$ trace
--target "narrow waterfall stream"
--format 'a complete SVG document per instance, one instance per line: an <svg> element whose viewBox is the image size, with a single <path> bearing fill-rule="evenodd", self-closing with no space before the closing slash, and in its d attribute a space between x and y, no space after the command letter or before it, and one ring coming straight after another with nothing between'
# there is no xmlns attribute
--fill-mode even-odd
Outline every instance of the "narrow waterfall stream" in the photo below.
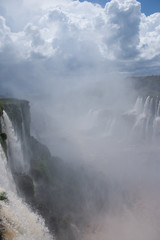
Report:
<svg viewBox="0 0 160 240"><path fill-rule="evenodd" d="M26 167L27 163L25 163L23 154L21 140L17 135L13 127L12 123L7 114L4 110L3 112L4 126L7 136L9 148L9 156L12 160L11 161L12 166L13 164L13 168L15 171L19 171L23 172L26 171Z"/></svg>

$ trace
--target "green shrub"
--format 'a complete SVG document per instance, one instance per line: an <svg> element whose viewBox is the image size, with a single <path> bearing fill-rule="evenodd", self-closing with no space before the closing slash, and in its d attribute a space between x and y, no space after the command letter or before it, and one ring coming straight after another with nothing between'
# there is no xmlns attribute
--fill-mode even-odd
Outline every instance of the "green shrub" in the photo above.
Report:
<svg viewBox="0 0 160 240"><path fill-rule="evenodd" d="M4 115L3 114L3 107L4 106L0 105L0 116Z"/></svg>
<svg viewBox="0 0 160 240"><path fill-rule="evenodd" d="M5 153L5 154L7 158L7 143L6 142L7 138L7 134L5 133L0 133L0 143Z"/></svg>
<svg viewBox="0 0 160 240"><path fill-rule="evenodd" d="M6 141L7 139L7 134L5 133L0 133L0 135L3 141Z"/></svg>
<svg viewBox="0 0 160 240"><path fill-rule="evenodd" d="M8 201L7 195L6 192L1 192L0 195L0 201Z"/></svg>

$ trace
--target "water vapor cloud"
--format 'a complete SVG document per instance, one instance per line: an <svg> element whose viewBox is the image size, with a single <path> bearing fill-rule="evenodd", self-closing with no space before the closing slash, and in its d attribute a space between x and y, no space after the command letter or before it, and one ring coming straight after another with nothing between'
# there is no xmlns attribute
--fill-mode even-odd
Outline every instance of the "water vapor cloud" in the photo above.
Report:
<svg viewBox="0 0 160 240"><path fill-rule="evenodd" d="M139 2L135 0L119 1L121 0L114 0L107 2L104 8L97 4L92 4L88 2L70 1L72 0L54 1L26 1L16 0L14 3L9 0L0 2L1 26L1 38L0 42L1 56L1 65L4 69L1 78L5 78L5 69L9 64L14 65L16 60L16 67L21 68L22 62L27 65L35 69L35 65L44 66L47 71L49 76L57 74L60 75L62 69L65 69L67 74L80 68L87 69L90 67L94 68L100 65L108 66L108 61L118 68L118 70L128 72L142 74L153 73L152 69L158 73L160 48L159 49L160 13L155 13L148 17L141 13L141 7ZM136 68L141 63L141 70ZM5 56L8 56L8 61Z"/></svg>

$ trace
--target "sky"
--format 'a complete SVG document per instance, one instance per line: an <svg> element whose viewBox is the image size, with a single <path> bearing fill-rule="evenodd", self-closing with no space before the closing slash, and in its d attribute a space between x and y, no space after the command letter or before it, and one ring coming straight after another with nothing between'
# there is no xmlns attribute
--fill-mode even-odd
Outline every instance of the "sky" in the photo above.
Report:
<svg viewBox="0 0 160 240"><path fill-rule="evenodd" d="M17 86L30 85L31 89L33 82L25 81L26 68L32 69L27 71L27 75L33 75L32 79L40 74L40 78L47 73L47 77L48 81L55 74L62 79L64 75L76 74L76 75L95 70L97 75L99 70L103 75L111 66L117 70L132 75L149 75L160 74L160 12L145 15L142 11L143 7L150 9L156 1L149 1L153 4L147 4L147 1L143 1L141 10L141 2L134 0L112 0L107 2L105 6L96 5L89 2L81 2L77 0L48 0L44 1L40 0L14 0L1 0L0 3L0 59L1 79L5 79L5 86L7 78L8 86L15 85L14 81L23 78ZM10 72L6 71L10 66ZM40 68L40 72L35 71ZM14 80L9 79L14 76Z"/></svg>
<svg viewBox="0 0 160 240"><path fill-rule="evenodd" d="M160 12L160 1L158 0L142 0L138 1L141 3L141 9L142 13L145 13L148 17L151 13L152 14L156 12ZM97 3L104 7L108 1L106 0L91 0L88 2ZM85 0L81 0L82 3Z"/></svg>

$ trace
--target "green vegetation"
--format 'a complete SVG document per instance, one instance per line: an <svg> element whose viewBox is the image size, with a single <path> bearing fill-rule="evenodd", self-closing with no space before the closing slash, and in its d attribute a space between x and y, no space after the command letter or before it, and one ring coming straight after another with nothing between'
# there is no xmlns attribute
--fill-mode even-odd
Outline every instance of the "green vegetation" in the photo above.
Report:
<svg viewBox="0 0 160 240"><path fill-rule="evenodd" d="M6 192L1 192L0 195L0 201L8 201L7 195Z"/></svg>
<svg viewBox="0 0 160 240"><path fill-rule="evenodd" d="M4 142L5 141L7 140L7 134L5 133L0 133L0 136Z"/></svg>
<svg viewBox="0 0 160 240"><path fill-rule="evenodd" d="M7 157L7 142L6 144L7 135L4 133L0 133L0 143Z"/></svg>
<svg viewBox="0 0 160 240"><path fill-rule="evenodd" d="M3 107L0 103L0 118L3 114Z"/></svg>
<svg viewBox="0 0 160 240"><path fill-rule="evenodd" d="M1 120L0 122L0 144L1 144L6 155L7 157L7 146L6 142L7 138L7 134L3 132L2 131ZM4 109L2 103L0 103L0 119L3 115L3 111Z"/></svg>
<svg viewBox="0 0 160 240"><path fill-rule="evenodd" d="M13 98L0 98L0 105L2 106L6 104L14 104L19 105L24 102L26 102L26 100L21 100Z"/></svg>

